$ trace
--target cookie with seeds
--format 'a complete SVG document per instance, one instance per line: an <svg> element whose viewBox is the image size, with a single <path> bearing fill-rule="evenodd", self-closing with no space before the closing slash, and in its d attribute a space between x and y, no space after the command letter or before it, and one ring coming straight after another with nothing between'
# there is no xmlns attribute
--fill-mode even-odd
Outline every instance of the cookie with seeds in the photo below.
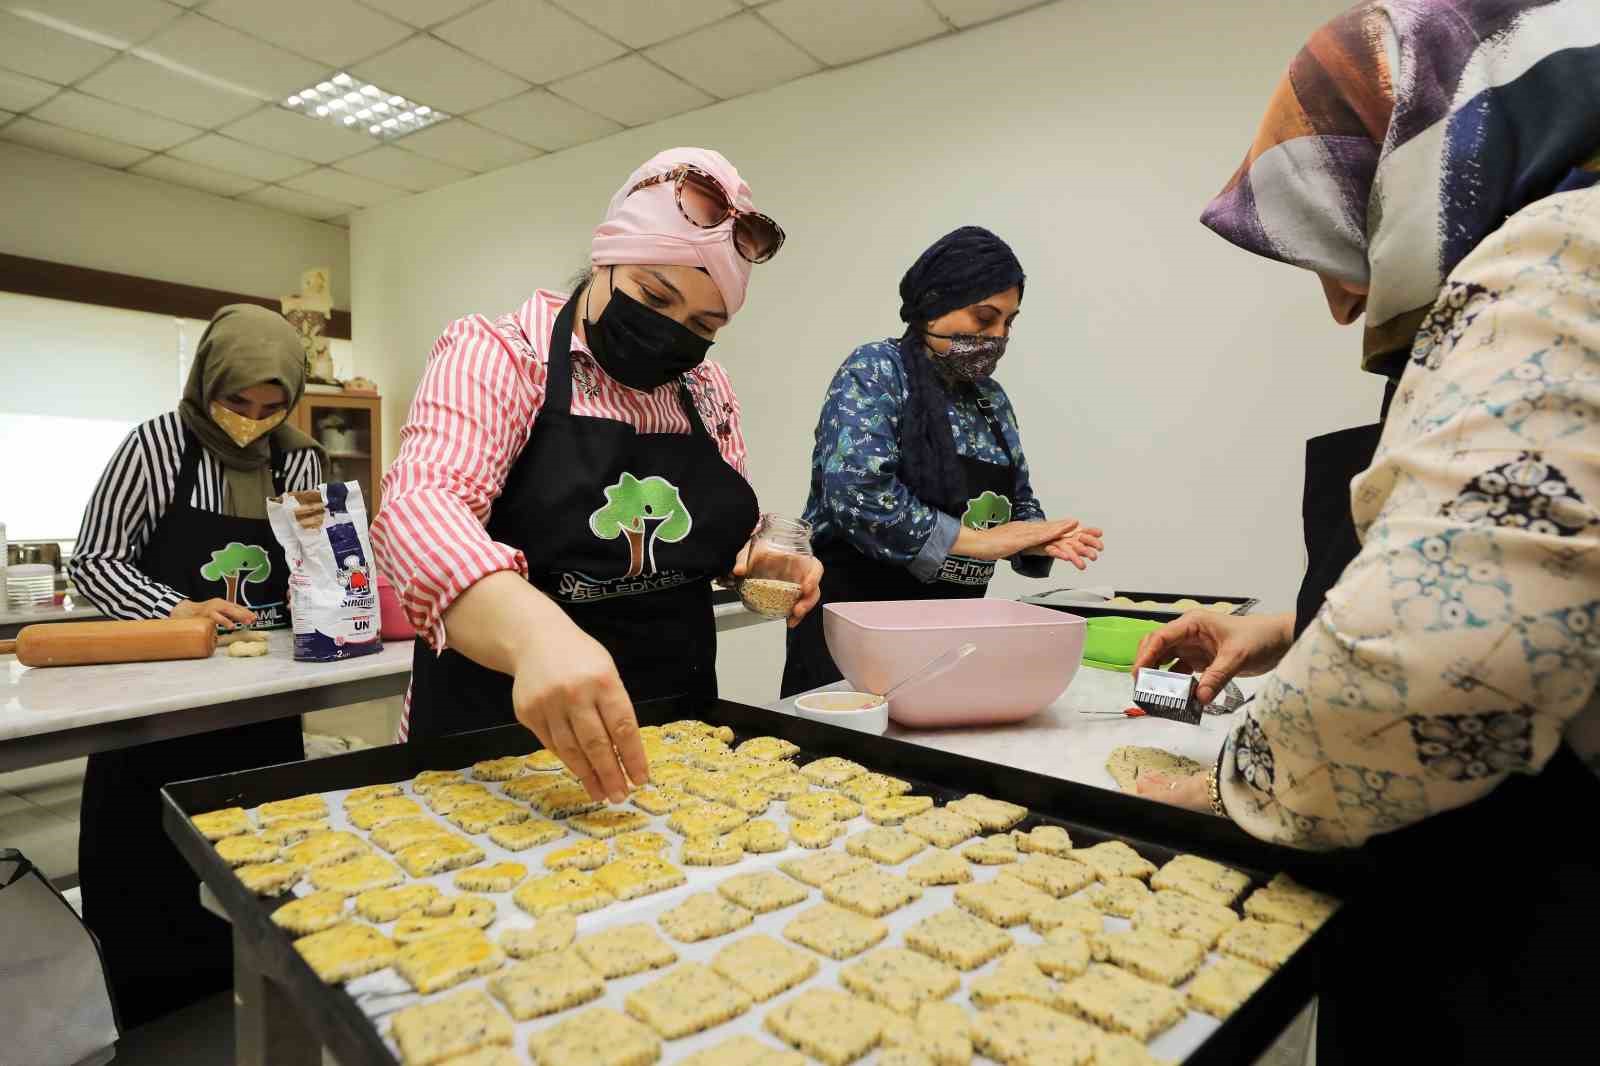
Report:
<svg viewBox="0 0 1600 1066"><path fill-rule="evenodd" d="M514 852L523 851L555 841L566 835L566 829L558 823L538 818L531 818L524 821L494 826L488 832L489 839L502 848Z"/></svg>
<svg viewBox="0 0 1600 1066"><path fill-rule="evenodd" d="M448 815L457 808L494 799L494 795L485 785L475 782L460 782L454 783L442 784L426 794L425 798L429 808L442 815Z"/></svg>
<svg viewBox="0 0 1600 1066"><path fill-rule="evenodd" d="M838 790L843 794L863 804L876 800L903 795L910 792L913 786L905 780L875 772L869 772L843 783Z"/></svg>
<svg viewBox="0 0 1600 1066"><path fill-rule="evenodd" d="M805 1057L796 1053L779 1049L763 1043L748 1035L738 1035L710 1048L693 1054L682 1060L682 1066L806 1066Z"/></svg>
<svg viewBox="0 0 1600 1066"><path fill-rule="evenodd" d="M866 860L840 852L826 852L819 854L800 857L783 861L779 866L780 870L787 875L812 887L819 888L829 881L870 869L872 865Z"/></svg>
<svg viewBox="0 0 1600 1066"><path fill-rule="evenodd" d="M946 909L922 919L907 931L904 941L908 947L967 971L976 969L1011 950L1014 944L1013 937L992 925L962 910Z"/></svg>
<svg viewBox="0 0 1600 1066"><path fill-rule="evenodd" d="M413 883L394 887L369 890L355 896L354 905L357 914L371 922L382 923L393 921L413 911L421 911L440 896L440 891L436 886L426 883Z"/></svg>
<svg viewBox="0 0 1600 1066"><path fill-rule="evenodd" d="M957 886L954 896L957 907L996 926L1008 928L1026 923L1031 913L1049 897L1015 880L998 878L993 881Z"/></svg>
<svg viewBox="0 0 1600 1066"><path fill-rule="evenodd" d="M725 935L748 926L753 922L753 913L738 905L713 893L694 893L660 916L658 920L662 929L678 942L693 943Z"/></svg>
<svg viewBox="0 0 1600 1066"><path fill-rule="evenodd" d="M595 972L607 980L626 977L669 966L678 960L677 952L659 936L651 926L641 922L613 927L577 941L576 951Z"/></svg>
<svg viewBox="0 0 1600 1066"><path fill-rule="evenodd" d="M1066 829L1057 826L1040 825L1029 831L1015 830L1012 835L1020 851L1032 854L1042 854L1057 857L1067 857L1073 849L1072 841Z"/></svg>
<svg viewBox="0 0 1600 1066"><path fill-rule="evenodd" d="M507 797L518 801L531 803L544 793L565 785L570 785L574 782L563 774L544 773L525 776L506 782L502 788L503 794Z"/></svg>
<svg viewBox="0 0 1600 1066"><path fill-rule="evenodd" d="M593 881L592 875L576 870L561 870L546 876L529 880L520 885L513 894L513 902L526 912L538 917L557 912L579 914L597 910L614 902L614 897L601 885Z"/></svg>
<svg viewBox="0 0 1600 1066"><path fill-rule="evenodd" d="M460 1057L489 1049L508 1048L513 1044L513 1030L509 1019L479 990L467 990L445 998L408 1007L394 1014L390 1032L400 1050L405 1066L442 1066L456 1063Z"/></svg>
<svg viewBox="0 0 1600 1066"><path fill-rule="evenodd" d="M522 960L562 951L573 944L576 934L576 917L570 913L550 913L536 921L535 926L512 929L501 934L499 944L503 951L512 958Z"/></svg>
<svg viewBox="0 0 1600 1066"><path fill-rule="evenodd" d="M969 998L973 1005L981 1009L991 1008L1005 1002L1024 1001L1054 1008L1057 994L1055 986L1030 959L1017 950L1001 960L995 970L972 979L967 990Z"/></svg>
<svg viewBox="0 0 1600 1066"><path fill-rule="evenodd" d="M1242 872L1196 855L1184 854L1175 857L1159 869L1151 878L1151 887L1157 890L1175 891L1212 904L1228 907L1235 903L1250 885L1250 877Z"/></svg>
<svg viewBox="0 0 1600 1066"><path fill-rule="evenodd" d="M802 912L786 925L783 932L785 938L835 960L848 959L882 942L888 936L888 927L881 921L829 903L822 903Z"/></svg>
<svg viewBox="0 0 1600 1066"><path fill-rule="evenodd" d="M388 823L374 830L370 835L372 843L392 854L419 842L441 836L454 838L455 836L448 827L426 816L420 816L401 819Z"/></svg>
<svg viewBox="0 0 1600 1066"><path fill-rule="evenodd" d="M437 789L446 785L463 783L465 779L463 772L456 770L430 770L421 772L414 777L412 783L412 791L419 795L425 795Z"/></svg>
<svg viewBox="0 0 1600 1066"><path fill-rule="evenodd" d="M730 832L744 824L748 819L741 811L715 803L700 801L676 809L668 816L667 827L687 838L707 836L719 836Z"/></svg>
<svg viewBox="0 0 1600 1066"><path fill-rule="evenodd" d="M554 751L547 749L540 749L523 758L523 762L529 770L539 774L545 774L563 771L565 767L561 759Z"/></svg>
<svg viewBox="0 0 1600 1066"><path fill-rule="evenodd" d="M882 865L898 865L907 861L925 848L927 844L921 838L895 827L880 826L857 833L846 840L845 849L850 854L869 859Z"/></svg>
<svg viewBox="0 0 1600 1066"><path fill-rule="evenodd" d="M641 829L649 824L649 817L636 811L630 811L619 808L613 808L572 817L567 824L580 832L597 839L610 839L622 833Z"/></svg>
<svg viewBox="0 0 1600 1066"><path fill-rule="evenodd" d="M931 797L918 795L881 796L865 803L864 812L868 820L876 824L886 826L902 826L908 819L932 810L934 802Z"/></svg>
<svg viewBox="0 0 1600 1066"><path fill-rule="evenodd" d="M808 792L785 802L785 809L791 818L804 820L821 819L831 819L847 821L862 814L861 804L836 792Z"/></svg>
<svg viewBox="0 0 1600 1066"><path fill-rule="evenodd" d="M1271 971L1256 964L1232 957L1224 956L1202 969L1187 989L1187 1003L1192 1008L1222 1020L1227 1018L1265 983L1271 975Z"/></svg>
<svg viewBox="0 0 1600 1066"><path fill-rule="evenodd" d="M470 803L457 807L445 817L468 833L483 833L497 826L522 822L530 817L529 812L519 804L506 799L492 798L480 802Z"/></svg>
<svg viewBox="0 0 1600 1066"><path fill-rule="evenodd" d="M912 1014L924 1003L943 999L960 988L961 980L957 969L926 955L904 948L885 947L874 950L840 970L840 982L846 989L900 1014Z"/></svg>
<svg viewBox="0 0 1600 1066"><path fill-rule="evenodd" d="M423 809L413 800L399 796L390 796L370 800L347 808L347 816L352 825L364 830L372 830L403 818L424 816Z"/></svg>
<svg viewBox="0 0 1600 1066"><path fill-rule="evenodd" d="M509 756L500 758L485 760L475 763L471 768L471 776L479 781L499 782L508 781L531 772L525 757L517 756Z"/></svg>
<svg viewBox="0 0 1600 1066"><path fill-rule="evenodd" d="M882 917L913 903L922 896L922 889L906 879L872 868L826 882L822 887L823 896L829 902L869 917Z"/></svg>
<svg viewBox="0 0 1600 1066"><path fill-rule="evenodd" d="M291 889L301 878L301 867L287 862L273 862L247 864L234 869L234 874L248 890L258 896L269 897L279 896Z"/></svg>
<svg viewBox="0 0 1600 1066"><path fill-rule="evenodd" d="M848 832L846 824L831 818L821 819L793 819L790 823L789 834L794 843L809 850L823 850Z"/></svg>
<svg viewBox="0 0 1600 1066"><path fill-rule="evenodd" d="M669 850L671 845L671 839L658 832L647 830L637 830L617 835L612 842L613 848L619 857L642 855L649 856L658 856Z"/></svg>
<svg viewBox="0 0 1600 1066"><path fill-rule="evenodd" d="M729 835L688 837L681 848L681 860L686 866L724 866L733 865L744 859L744 849Z"/></svg>
<svg viewBox="0 0 1600 1066"><path fill-rule="evenodd" d="M753 1002L748 995L708 966L700 963L686 962L627 996L623 1004L628 1014L648 1025L665 1039L679 1039L723 1024L747 1012Z"/></svg>
<svg viewBox="0 0 1600 1066"><path fill-rule="evenodd" d="M563 784L539 793L532 802L536 809L547 818L561 819L601 810L607 805L603 802L591 799L582 784Z"/></svg>
<svg viewBox="0 0 1600 1066"><path fill-rule="evenodd" d="M712 961L711 967L757 1002L765 1002L811 978L818 972L819 965L813 955L763 934L756 934L735 940L720 949Z"/></svg>
<svg viewBox="0 0 1600 1066"><path fill-rule="evenodd" d="M1097 1031L1095 1041L1094 1066L1169 1066L1168 1061L1152 1055L1144 1043L1124 1034L1117 1034Z"/></svg>
<svg viewBox="0 0 1600 1066"><path fill-rule="evenodd" d="M763 1021L766 1030L807 1055L829 1066L847 1066L876 1047L893 1015L884 1009L833 988L811 988L803 991L766 1015Z"/></svg>
<svg viewBox="0 0 1600 1066"><path fill-rule="evenodd" d="M784 851L789 846L789 837L785 830L772 821L761 819L752 821L728 834L730 840L741 848L744 852L752 854L766 854Z"/></svg>
<svg viewBox="0 0 1600 1066"><path fill-rule="evenodd" d="M319 818L327 818L329 814L326 802L321 795L309 794L283 800L270 802L261 805L257 810L257 818L261 825L265 826L288 819Z"/></svg>
<svg viewBox="0 0 1600 1066"><path fill-rule="evenodd" d="M278 858L281 848L261 835L246 834L230 836L216 841L215 848L218 855L232 868L252 863L272 862Z"/></svg>
<svg viewBox="0 0 1600 1066"><path fill-rule="evenodd" d="M1058 979L1068 979L1080 976L1085 972L1093 957L1090 936L1076 930L1058 929L1042 944L1016 948L1013 953L1018 959L1028 961L1047 976Z"/></svg>
<svg viewBox="0 0 1600 1066"><path fill-rule="evenodd" d="M463 924L478 928L486 928L499 916L496 902L484 896L469 894L455 896L443 896L427 906L426 911L430 916L452 918Z"/></svg>
<svg viewBox="0 0 1600 1066"><path fill-rule="evenodd" d="M1103 882L1118 878L1133 878L1146 881L1157 872L1157 867L1122 841L1114 840L1100 843L1088 848L1076 849L1070 854L1072 859L1090 866Z"/></svg>
<svg viewBox="0 0 1600 1066"><path fill-rule="evenodd" d="M591 839L585 839L573 844L548 853L543 860L545 867L551 870L563 870L567 869L586 870L598 869L606 863L610 856L610 846L603 841Z"/></svg>
<svg viewBox="0 0 1600 1066"><path fill-rule="evenodd" d="M1221 936L1218 947L1223 954L1242 959L1271 970L1277 970L1311 935L1296 926L1273 922L1263 922L1252 918L1239 923Z"/></svg>
<svg viewBox="0 0 1600 1066"><path fill-rule="evenodd" d="M392 964L398 955L394 941L368 926L353 922L345 922L331 928L299 938L294 943L294 947L320 979L329 984L340 983L384 968Z"/></svg>
<svg viewBox="0 0 1600 1066"><path fill-rule="evenodd" d="M307 818L303 819L286 819L262 828L257 835L261 840L282 847L297 843L313 833L329 830L330 826L326 819L318 818Z"/></svg>
<svg viewBox="0 0 1600 1066"><path fill-rule="evenodd" d="M629 801L636 807L650 815L660 815L668 813L693 800L685 791L659 783L634 792Z"/></svg>
<svg viewBox="0 0 1600 1066"><path fill-rule="evenodd" d="M316 892L286 903L272 912L271 919L278 926L298 935L306 935L334 927L345 920L344 904L345 896L335 892Z"/></svg>
<svg viewBox="0 0 1600 1066"><path fill-rule="evenodd" d="M1029 924L1036 933L1047 936L1057 930L1066 930L1086 934L1100 933L1104 927L1103 913L1080 896L1063 899L1052 899L1041 903L1029 914Z"/></svg>
<svg viewBox="0 0 1600 1066"><path fill-rule="evenodd" d="M363 786L350 790L343 799L343 806L347 811L367 803L380 799L399 797L403 795L403 788L398 783Z"/></svg>
<svg viewBox="0 0 1600 1066"><path fill-rule="evenodd" d="M519 1022L552 1014L591 1002L604 994L604 979L576 951L562 950L535 957L508 967L491 978L487 984L488 992L503 1004L512 1017Z"/></svg>
<svg viewBox="0 0 1600 1066"><path fill-rule="evenodd" d="M366 891L390 887L405 880L402 871L387 859L373 854L366 854L344 862L312 869L308 877L316 889L345 896L352 896Z"/></svg>
<svg viewBox="0 0 1600 1066"><path fill-rule="evenodd" d="M909 832L940 848L953 848L978 835L982 828L977 821L949 808L935 808L907 819L903 826Z"/></svg>
<svg viewBox="0 0 1600 1066"><path fill-rule="evenodd" d="M1056 898L1068 896L1097 881L1092 868L1072 860L1038 853L1026 855L1018 864L1005 867L999 872L1001 877L1015 879Z"/></svg>
<svg viewBox="0 0 1600 1066"><path fill-rule="evenodd" d="M939 850L914 862L906 869L906 877L913 882L924 887L957 885L971 882L973 878L969 866L961 857L949 851Z"/></svg>
<svg viewBox="0 0 1600 1066"><path fill-rule="evenodd" d="M830 788L836 788L855 778L867 773L866 768L850 760L839 757L825 757L813 761L800 768L802 775L815 784Z"/></svg>
<svg viewBox="0 0 1600 1066"><path fill-rule="evenodd" d="M745 741L737 746L736 751L740 756L767 761L775 761L792 759L799 754L801 749L791 742L778 737L762 736Z"/></svg>
<svg viewBox="0 0 1600 1066"><path fill-rule="evenodd" d="M483 861L486 855L481 848L469 840L449 834L427 838L403 848L394 855L396 859L410 876L421 878L466 867Z"/></svg>
<svg viewBox="0 0 1600 1066"><path fill-rule="evenodd" d="M1174 1026L1186 1016L1185 996L1171 988L1143 979L1118 967L1101 963L1092 963L1085 975L1065 983L1060 990L1058 1007L1114 1033L1122 1033L1146 1042Z"/></svg>
<svg viewBox="0 0 1600 1066"><path fill-rule="evenodd" d="M505 962L505 955L478 928L462 927L407 945L399 950L394 960L394 967L417 991L427 995L498 970Z"/></svg>
<svg viewBox="0 0 1600 1066"><path fill-rule="evenodd" d="M539 1066L650 1066L660 1058L661 1050L660 1040L650 1028L617 1011L601 1007L592 1007L535 1033L530 1042L530 1049Z"/></svg>
<svg viewBox="0 0 1600 1066"><path fill-rule="evenodd" d="M1015 840L1011 836L1004 834L996 834L966 845L962 850L962 854L969 862L979 865L1005 865L1017 862L1020 856Z"/></svg>
<svg viewBox="0 0 1600 1066"><path fill-rule="evenodd" d="M452 881L458 889L476 892L506 892L511 890L528 875L527 867L520 863L510 862L497 863L465 868L456 872Z"/></svg>
<svg viewBox="0 0 1600 1066"><path fill-rule="evenodd" d="M1278 873L1265 888L1257 889L1245 902L1244 908L1246 915L1259 920L1289 924L1310 932L1321 926L1338 908L1339 902L1336 898L1299 885L1286 875Z"/></svg>
<svg viewBox="0 0 1600 1066"><path fill-rule="evenodd" d="M1088 1066L1094 1059L1098 1036L1093 1026L1036 1003L1024 1000L1014 1000L1001 1003L976 1015L972 1024L973 1044L989 1059L1011 1066L1033 1066L1038 1063L1056 1066Z"/></svg>
<svg viewBox="0 0 1600 1066"><path fill-rule="evenodd" d="M765 914L797 904L805 900L809 894L805 887L774 871L766 870L732 877L718 884L718 892L728 900L756 914Z"/></svg>
<svg viewBox="0 0 1600 1066"><path fill-rule="evenodd" d="M993 833L1008 831L1027 817L1027 808L1004 801L997 800L978 794L969 794L946 805L948 809L966 815L976 821L983 830Z"/></svg>
<svg viewBox="0 0 1600 1066"><path fill-rule="evenodd" d="M635 855L619 858L606 864L593 874L594 880L619 901L629 900L672 889L685 883L685 873L655 855Z"/></svg>
<svg viewBox="0 0 1600 1066"><path fill-rule="evenodd" d="M281 860L303 869L307 869L340 863L367 853L369 848L358 835L345 831L328 830L310 835L298 843L284 848L280 854Z"/></svg>
<svg viewBox="0 0 1600 1066"><path fill-rule="evenodd" d="M766 777L760 780L761 789L777 800L786 801L808 793L811 789L811 784L802 774L791 771Z"/></svg>
<svg viewBox="0 0 1600 1066"><path fill-rule="evenodd" d="M1215 947L1220 937L1240 921L1239 916L1228 907L1203 901L1178 892L1162 890L1157 892L1135 912L1132 921L1134 929L1150 929L1168 935L1195 941L1208 950Z"/></svg>
<svg viewBox="0 0 1600 1066"><path fill-rule="evenodd" d="M446 933L472 928L470 923L450 917L407 916L395 922L390 934L397 944L403 947L439 936Z"/></svg>
<svg viewBox="0 0 1600 1066"><path fill-rule="evenodd" d="M1143 881L1132 877L1114 877L1091 886L1081 894L1081 898L1104 914L1131 919L1153 895Z"/></svg>

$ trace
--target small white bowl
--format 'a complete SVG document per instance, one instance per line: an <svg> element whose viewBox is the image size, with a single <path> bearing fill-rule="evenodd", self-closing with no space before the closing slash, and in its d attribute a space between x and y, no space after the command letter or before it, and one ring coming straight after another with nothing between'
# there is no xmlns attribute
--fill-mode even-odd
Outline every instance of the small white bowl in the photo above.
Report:
<svg viewBox="0 0 1600 1066"><path fill-rule="evenodd" d="M887 731L889 718L888 704L880 696L866 693L844 691L831 691L802 696L795 703L796 715L804 719L881 736Z"/></svg>

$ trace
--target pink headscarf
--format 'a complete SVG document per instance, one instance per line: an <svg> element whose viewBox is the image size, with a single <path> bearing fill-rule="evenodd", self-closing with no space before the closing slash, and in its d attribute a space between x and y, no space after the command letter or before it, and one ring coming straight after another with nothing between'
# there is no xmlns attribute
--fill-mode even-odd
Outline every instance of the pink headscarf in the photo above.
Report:
<svg viewBox="0 0 1600 1066"><path fill-rule="evenodd" d="M660 152L632 173L610 202L605 221L595 228L591 246L591 263L596 266L624 264L665 264L704 268L718 287L730 316L737 312L744 302L752 264L738 253L733 242L733 218L712 229L699 229L680 213L672 184L661 184L627 195L639 181L668 171L680 164L693 164L716 178L733 198L735 208L744 211L754 210L750 190L733 165L720 153L703 148L681 147Z"/></svg>

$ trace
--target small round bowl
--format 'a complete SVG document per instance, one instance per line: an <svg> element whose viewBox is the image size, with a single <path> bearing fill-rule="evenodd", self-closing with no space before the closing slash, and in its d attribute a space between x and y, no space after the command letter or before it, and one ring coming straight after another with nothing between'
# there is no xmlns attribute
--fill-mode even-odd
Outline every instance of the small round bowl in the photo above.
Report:
<svg viewBox="0 0 1600 1066"><path fill-rule="evenodd" d="M880 696L866 693L833 691L800 696L795 705L797 716L804 719L881 736L886 732L889 720L888 705Z"/></svg>

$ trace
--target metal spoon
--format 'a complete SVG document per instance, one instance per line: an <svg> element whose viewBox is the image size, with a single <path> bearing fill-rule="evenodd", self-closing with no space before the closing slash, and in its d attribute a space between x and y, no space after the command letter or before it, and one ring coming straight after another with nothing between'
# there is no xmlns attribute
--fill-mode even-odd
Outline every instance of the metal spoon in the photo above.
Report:
<svg viewBox="0 0 1600 1066"><path fill-rule="evenodd" d="M978 650L976 645L969 642L944 652L907 676L893 686L880 698L887 703L895 693L915 682L924 682L941 675Z"/></svg>

